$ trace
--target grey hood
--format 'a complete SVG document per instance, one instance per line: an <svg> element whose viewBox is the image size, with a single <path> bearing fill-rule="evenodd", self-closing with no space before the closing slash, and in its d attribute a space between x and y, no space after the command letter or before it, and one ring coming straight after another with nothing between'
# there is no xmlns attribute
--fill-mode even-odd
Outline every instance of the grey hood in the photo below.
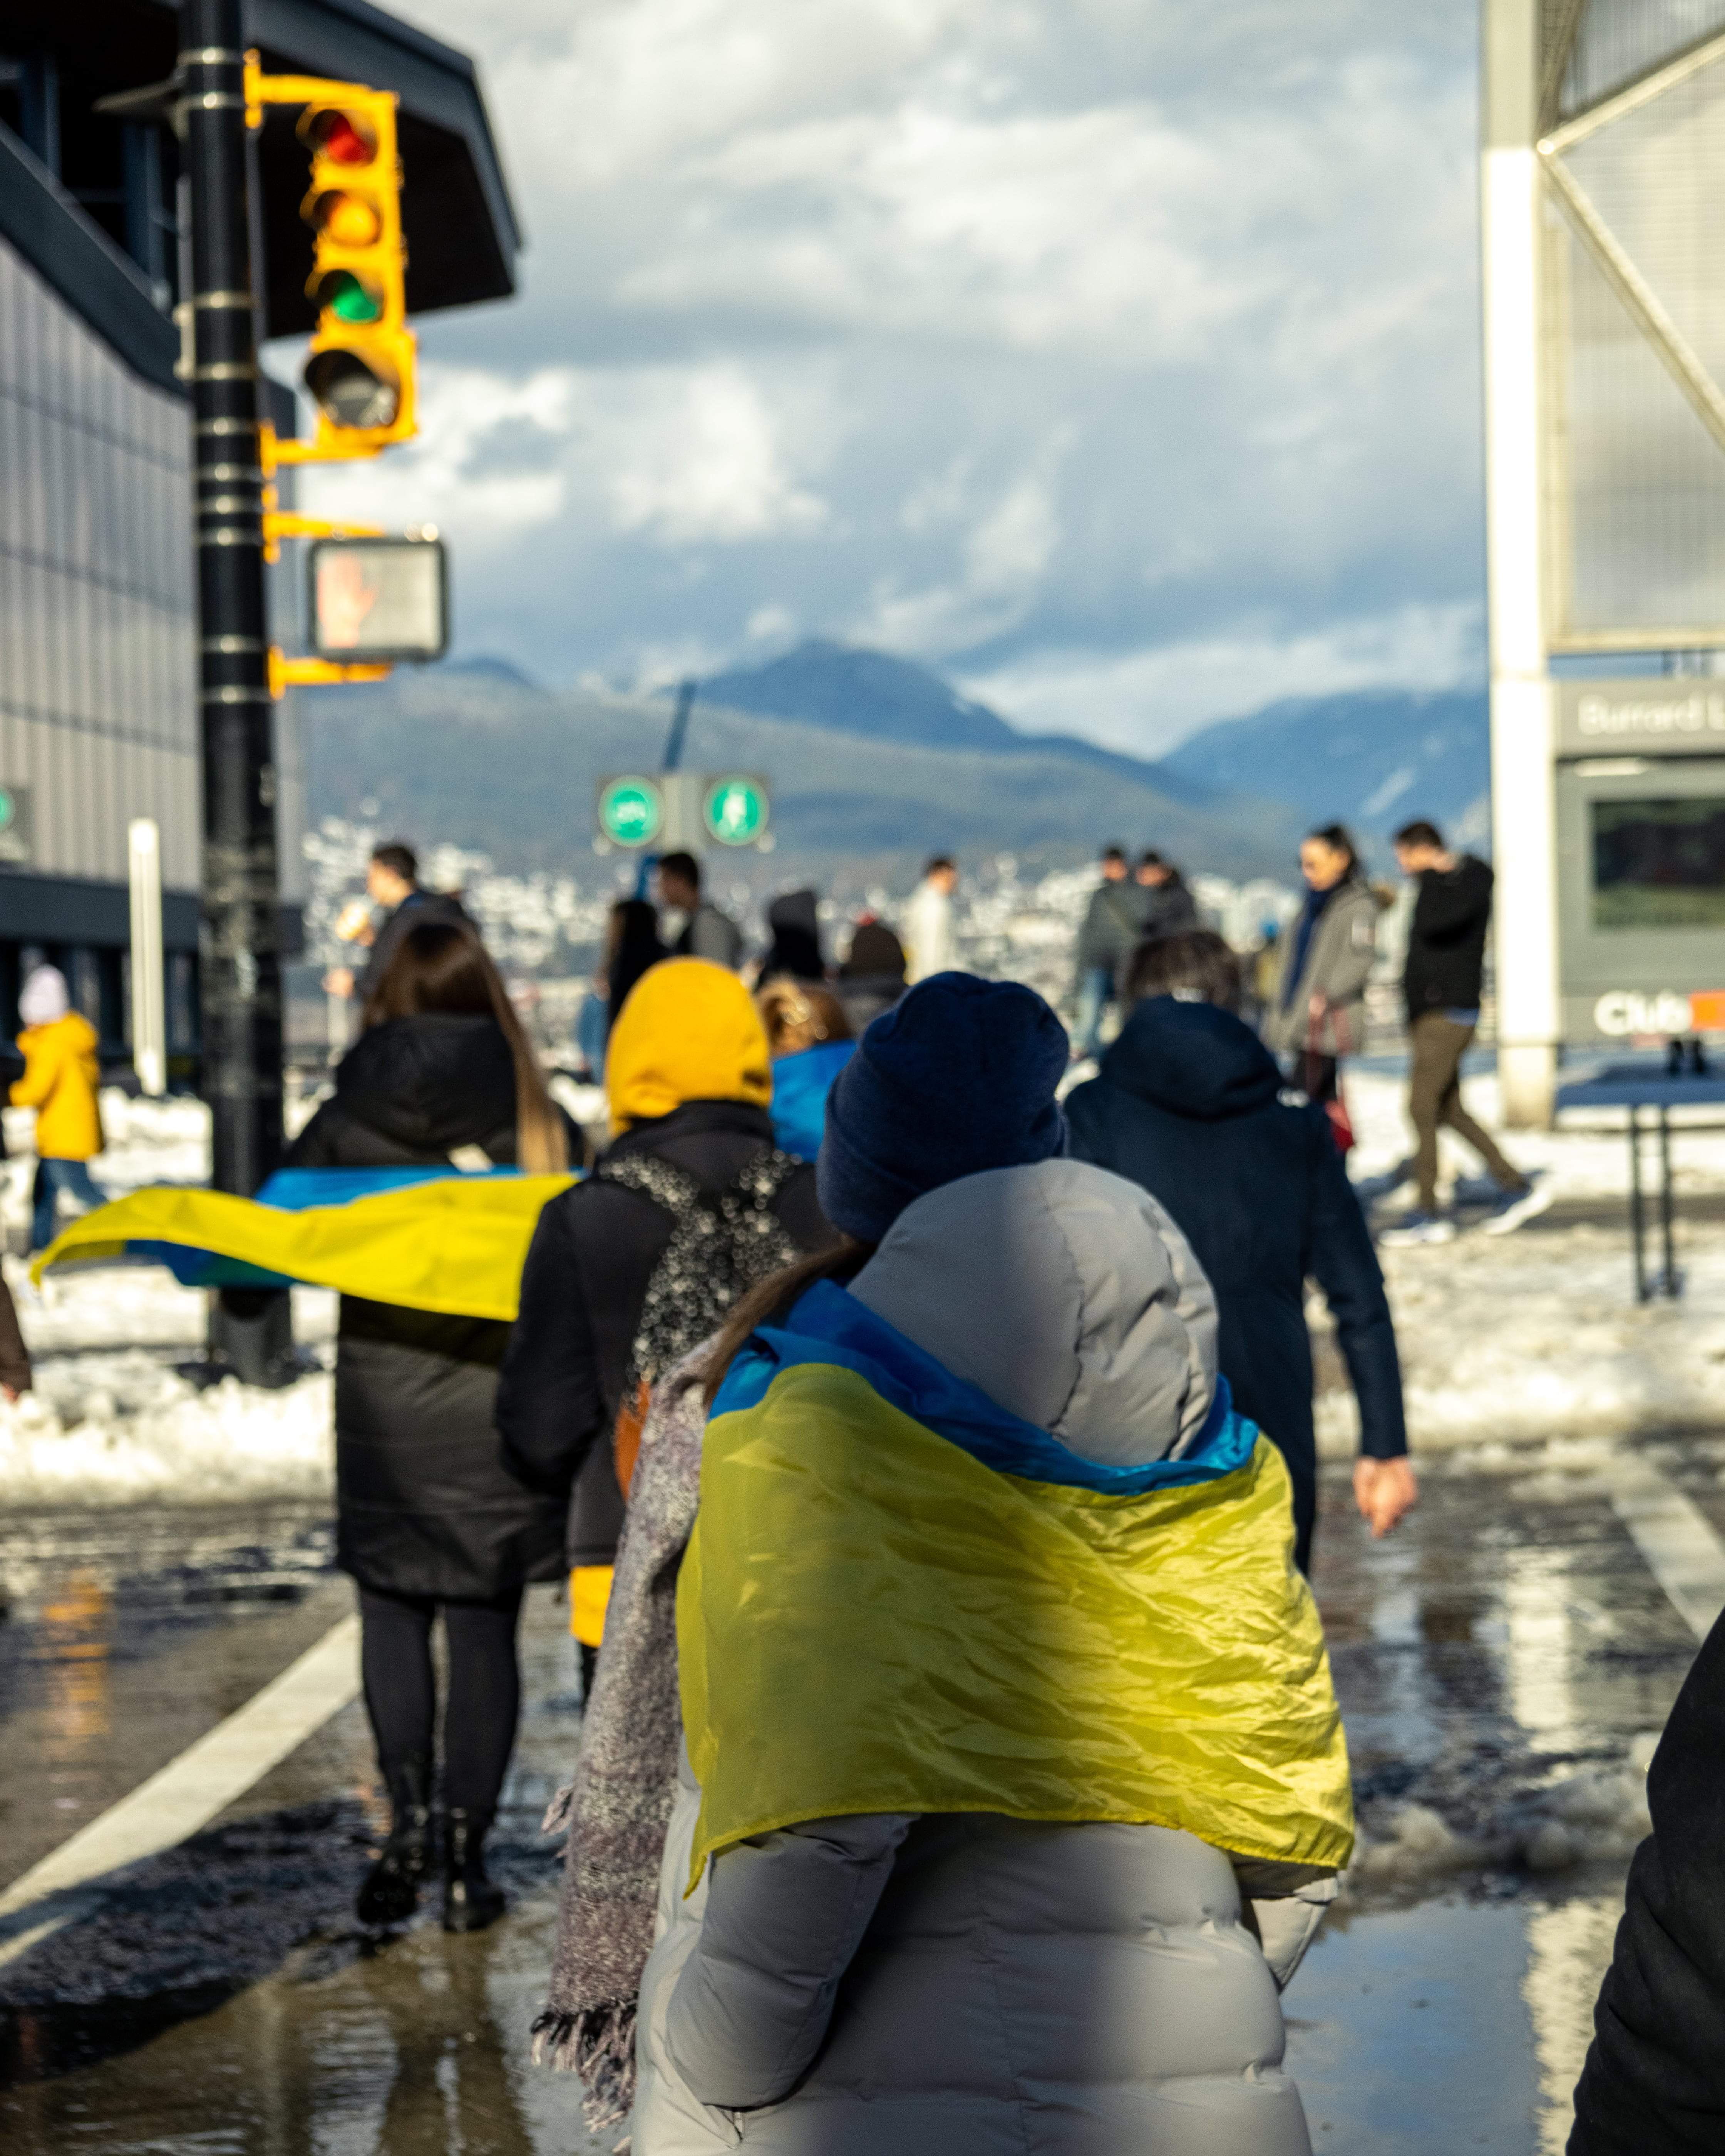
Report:
<svg viewBox="0 0 1725 2156"><path fill-rule="evenodd" d="M973 1174L941 1187L906 1207L850 1287L857 1300L1002 1408L1049 1432L1086 1460L1122 1467L1180 1455L1199 1435L1215 1392L1217 1317L1213 1289L1186 1241L1165 1210L1138 1185L1086 1163L1058 1159Z"/></svg>

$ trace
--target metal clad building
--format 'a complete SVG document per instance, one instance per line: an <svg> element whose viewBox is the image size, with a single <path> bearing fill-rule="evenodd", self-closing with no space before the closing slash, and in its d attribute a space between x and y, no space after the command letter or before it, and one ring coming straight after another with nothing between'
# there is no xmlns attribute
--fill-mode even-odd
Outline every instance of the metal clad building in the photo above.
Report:
<svg viewBox="0 0 1725 2156"><path fill-rule="evenodd" d="M196 964L202 818L187 402L178 378L177 141L162 113L123 118L96 113L97 99L167 79L176 63L177 11L157 0L13 0L0 22L0 1039L13 1032L21 971L44 956L60 964L110 1058L126 1053L127 824L152 816L162 828L170 1055L183 1063L197 1050ZM468 59L359 0L251 0L246 28L270 68L367 81L400 92L413 307L418 312L508 295L519 239L476 80ZM297 217L305 163L289 115L272 114L259 145L261 335L293 334L308 326L309 235ZM304 894L305 787L297 697L276 706L277 810L289 950ZM295 643L296 578L277 576L277 640ZM291 399L263 383L279 432L292 432Z"/></svg>

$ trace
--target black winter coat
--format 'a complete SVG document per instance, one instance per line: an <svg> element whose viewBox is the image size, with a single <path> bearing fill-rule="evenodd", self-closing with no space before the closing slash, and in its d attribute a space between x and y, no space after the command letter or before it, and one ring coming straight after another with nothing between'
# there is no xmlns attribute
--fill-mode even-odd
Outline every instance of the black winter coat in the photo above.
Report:
<svg viewBox="0 0 1725 2156"><path fill-rule="evenodd" d="M571 1498L567 1558L571 1566L612 1563L624 1513L610 1445L648 1286L674 1231L670 1215L638 1190L591 1180L558 1195L542 1212L525 1266L518 1316L502 1368L495 1413L507 1461L526 1485L557 1502ZM756 1153L774 1142L768 1112L739 1101L692 1101L661 1117L637 1123L614 1142L610 1158L648 1152L686 1171L715 1194L731 1184ZM812 1166L788 1180L773 1209L793 1241L803 1251L822 1248L834 1240L816 1198Z"/></svg>
<svg viewBox="0 0 1725 2156"><path fill-rule="evenodd" d="M1485 947L1491 919L1494 873L1486 863L1464 854L1452 870L1423 870L1411 922L1404 978L1404 992L1410 1020L1430 1010L1477 1010L1481 1001Z"/></svg>
<svg viewBox="0 0 1725 2156"><path fill-rule="evenodd" d="M562 1507L524 1486L505 1465L493 1422L498 1370L511 1328L501 1322L422 1312L347 1295L341 1298L335 1394L339 1565L369 1589L451 1600L492 1599L560 1572ZM290 1152L295 1167L375 1167L445 1163L452 1148L477 1143L500 1165L514 1159L516 1086L511 1051L500 1028L490 1018L430 1014L392 1021L364 1032L337 1069L335 1097L318 1110Z"/></svg>
<svg viewBox="0 0 1725 2156"><path fill-rule="evenodd" d="M1102 1060L1099 1077L1076 1089L1065 1103L1073 1154L1137 1182L1167 1207L1209 1277L1219 1302L1219 1358L1240 1412L1258 1424L1283 1452L1291 1474L1301 1567L1308 1557L1317 1493L1312 1355L1304 1304L1307 1277L1317 1277L1328 1300L1361 1410L1363 1451L1383 1458L1407 1450L1398 1353L1384 1282L1366 1224L1322 1108L1282 1102L1281 1075L1269 1051L1236 1016L1209 1005L1159 996L1138 1004Z"/></svg>
<svg viewBox="0 0 1725 2156"><path fill-rule="evenodd" d="M1712 2156L1725 2143L1725 1616L1715 1623L1681 1689L1649 1770L1648 1797L1654 1831L1637 1849L1630 1870L1624 1916L1594 2012L1595 2033L1575 2095L1575 2124L1567 2148L1571 2156Z"/></svg>

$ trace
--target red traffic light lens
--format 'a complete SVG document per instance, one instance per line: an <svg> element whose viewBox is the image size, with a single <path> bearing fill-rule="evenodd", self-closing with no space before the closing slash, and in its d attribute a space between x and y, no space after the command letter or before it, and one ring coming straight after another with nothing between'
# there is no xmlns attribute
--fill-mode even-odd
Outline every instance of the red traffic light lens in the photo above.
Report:
<svg viewBox="0 0 1725 2156"><path fill-rule="evenodd" d="M306 367L305 378L308 391L334 426L351 429L368 430L388 428L394 423L400 408L399 386L349 350L330 349L315 354Z"/></svg>
<svg viewBox="0 0 1725 2156"><path fill-rule="evenodd" d="M335 163L357 167L371 162L375 154L375 144L348 114L339 110L329 110L318 114L311 122L306 133L317 151Z"/></svg>

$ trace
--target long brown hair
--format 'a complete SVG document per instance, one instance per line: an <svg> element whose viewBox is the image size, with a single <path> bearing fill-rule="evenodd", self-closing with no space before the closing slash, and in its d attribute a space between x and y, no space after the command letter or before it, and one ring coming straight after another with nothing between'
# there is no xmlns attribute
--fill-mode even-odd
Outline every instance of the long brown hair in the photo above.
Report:
<svg viewBox="0 0 1725 2156"><path fill-rule="evenodd" d="M841 1235L835 1244L806 1255L775 1272L738 1299L732 1308L718 1335L703 1377L704 1399L710 1409L732 1363L754 1330L784 1312L809 1287L825 1279L848 1279L872 1255L875 1246Z"/></svg>
<svg viewBox="0 0 1725 2156"><path fill-rule="evenodd" d="M363 1007L362 1022L366 1029L398 1019L433 1013L492 1018L501 1030L511 1050L516 1083L516 1156L518 1167L531 1173L563 1173L569 1166L566 1127L549 1095L542 1070L500 974L474 929L448 921L415 924L402 937Z"/></svg>

